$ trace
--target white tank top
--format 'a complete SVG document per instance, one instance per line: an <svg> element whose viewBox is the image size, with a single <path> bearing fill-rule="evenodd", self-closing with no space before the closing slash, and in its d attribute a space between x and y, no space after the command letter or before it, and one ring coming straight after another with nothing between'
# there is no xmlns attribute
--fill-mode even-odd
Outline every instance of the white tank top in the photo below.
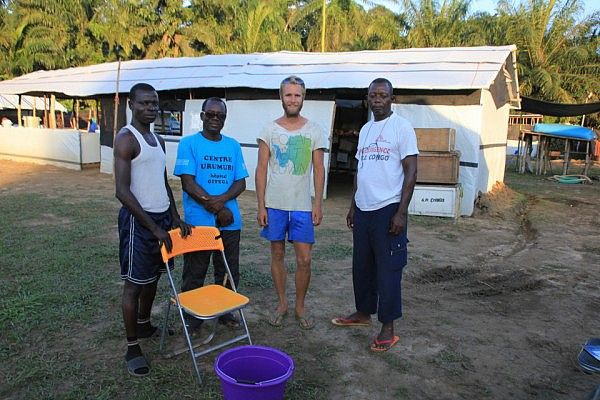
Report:
<svg viewBox="0 0 600 400"><path fill-rule="evenodd" d="M138 130L130 124L125 127L134 135L138 142L140 147L140 152L131 162L131 178L130 189L144 210L149 212L158 213L166 211L171 206L164 182L164 176L166 165L166 155L162 148L156 135L153 133L156 143L154 147L149 145Z"/></svg>

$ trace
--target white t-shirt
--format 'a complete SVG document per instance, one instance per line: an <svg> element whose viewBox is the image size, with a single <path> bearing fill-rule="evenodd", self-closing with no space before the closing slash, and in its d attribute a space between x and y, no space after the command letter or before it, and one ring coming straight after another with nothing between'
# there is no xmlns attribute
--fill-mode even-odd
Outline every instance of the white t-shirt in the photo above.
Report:
<svg viewBox="0 0 600 400"><path fill-rule="evenodd" d="M263 130L257 141L261 140L269 146L270 152L267 186L265 196L265 207L291 211L312 211L311 192L312 151L327 148L327 140L323 128L309 120L301 129L289 131L278 124L274 122L269 123Z"/></svg>
<svg viewBox="0 0 600 400"><path fill-rule="evenodd" d="M371 211L380 209L390 204L400 202L404 176L404 172L401 162L405 157L418 154L416 135L414 129L406 119L393 113L390 117L380 121L371 120L364 125L360 131L358 147L356 157L358 161L357 172L357 189L355 197L355 201L358 208L363 211Z"/></svg>

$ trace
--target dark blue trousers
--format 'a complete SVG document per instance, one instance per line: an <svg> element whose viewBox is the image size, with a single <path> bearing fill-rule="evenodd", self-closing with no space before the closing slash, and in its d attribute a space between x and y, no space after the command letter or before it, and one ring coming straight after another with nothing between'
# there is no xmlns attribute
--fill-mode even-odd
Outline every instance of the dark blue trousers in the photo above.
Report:
<svg viewBox="0 0 600 400"><path fill-rule="evenodd" d="M398 202L374 211L362 211L355 207L353 234L353 281L356 310L368 314L377 314L379 322L386 323L391 322L402 316L401 285L403 269L407 262L407 239L406 232L395 236L388 233L391 219L398 209Z"/></svg>

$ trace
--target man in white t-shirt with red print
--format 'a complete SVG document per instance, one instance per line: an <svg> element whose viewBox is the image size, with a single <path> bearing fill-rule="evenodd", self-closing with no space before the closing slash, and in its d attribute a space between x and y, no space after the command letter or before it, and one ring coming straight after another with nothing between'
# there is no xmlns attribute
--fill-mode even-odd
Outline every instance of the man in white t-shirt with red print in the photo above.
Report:
<svg viewBox="0 0 600 400"><path fill-rule="evenodd" d="M339 326L368 326L371 322L371 314L376 314L383 327L369 348L375 352L386 352L398 342L399 337L394 335L394 321L402 316L401 285L403 269L407 262L407 214L416 181L418 148L414 130L408 121L392 112L393 88L388 80L379 77L370 84L368 94L368 103L374 118L361 128L356 156L358 163L351 205L347 217L347 225L353 232L353 282L356 311L348 316L333 319L332 324Z"/></svg>
<svg viewBox="0 0 600 400"><path fill-rule="evenodd" d="M281 326L288 312L288 303L286 295L285 239L293 243L296 259L295 294L295 316L301 329L312 329L315 323L305 310L305 298L311 277L311 252L314 241L314 226L319 225L322 219L322 210L321 206L324 187L324 150L327 146L327 139L322 128L313 122L300 115L306 91L304 82L296 76L291 76L281 81L280 92L284 115L266 126L257 140L259 148L255 182L258 204L257 221L263 229L260 235L271 242L271 272L278 299L278 306L269 319L269 323L274 326ZM313 173L315 197L311 202L311 170Z"/></svg>

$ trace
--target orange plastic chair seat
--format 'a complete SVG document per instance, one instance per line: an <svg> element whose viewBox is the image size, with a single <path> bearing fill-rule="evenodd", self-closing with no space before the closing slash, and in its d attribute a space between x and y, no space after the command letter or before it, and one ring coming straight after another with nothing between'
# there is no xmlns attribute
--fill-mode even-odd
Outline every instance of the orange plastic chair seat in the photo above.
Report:
<svg viewBox="0 0 600 400"><path fill-rule="evenodd" d="M184 292L179 294L179 300L182 307L188 312L201 318L209 318L239 309L249 302L249 298L224 287L220 285L212 285L205 286L192 290Z"/></svg>

